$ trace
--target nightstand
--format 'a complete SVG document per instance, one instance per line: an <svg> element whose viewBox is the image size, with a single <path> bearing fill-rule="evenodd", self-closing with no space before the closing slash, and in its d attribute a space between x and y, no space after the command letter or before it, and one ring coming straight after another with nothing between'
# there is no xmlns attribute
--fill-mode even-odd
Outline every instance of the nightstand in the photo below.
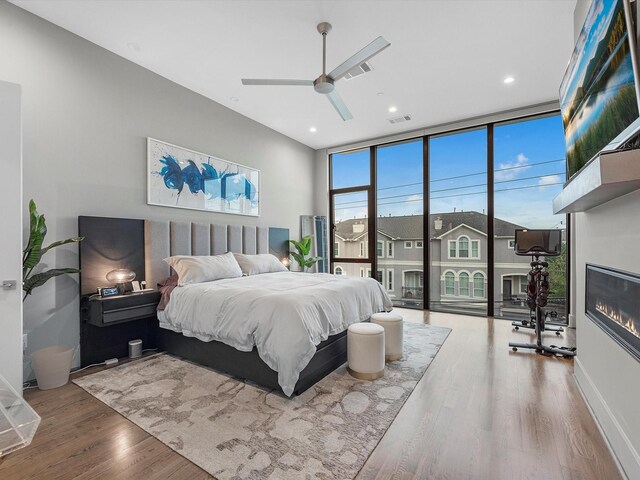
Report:
<svg viewBox="0 0 640 480"><path fill-rule="evenodd" d="M109 358L122 358L128 356L128 340L142 339L144 349L157 347L156 336L157 322L156 309L161 297L160 292L153 290L102 298L96 295L82 296L80 305L81 339L81 366L102 362Z"/></svg>

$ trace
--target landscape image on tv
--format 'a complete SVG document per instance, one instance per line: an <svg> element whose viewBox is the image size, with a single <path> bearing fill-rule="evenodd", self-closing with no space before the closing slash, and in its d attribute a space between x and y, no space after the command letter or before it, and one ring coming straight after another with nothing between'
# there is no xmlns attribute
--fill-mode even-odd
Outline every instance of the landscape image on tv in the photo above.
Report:
<svg viewBox="0 0 640 480"><path fill-rule="evenodd" d="M567 152L568 175L572 176L610 142L638 118L639 114L632 57L633 54L625 20L623 0L594 0L587 16L560 88L561 113L564 127Z"/></svg>

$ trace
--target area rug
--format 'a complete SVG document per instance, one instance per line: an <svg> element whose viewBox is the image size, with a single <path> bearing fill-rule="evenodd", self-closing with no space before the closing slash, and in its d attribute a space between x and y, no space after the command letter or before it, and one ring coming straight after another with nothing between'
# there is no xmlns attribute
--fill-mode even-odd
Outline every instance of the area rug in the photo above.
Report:
<svg viewBox="0 0 640 480"><path fill-rule="evenodd" d="M384 377L372 382L357 380L349 375L343 365L298 397L288 398L169 355L162 354L75 379L76 384L218 479L269 479L273 480L306 479L354 479L431 363L451 329L404 322L404 359L387 364Z"/></svg>

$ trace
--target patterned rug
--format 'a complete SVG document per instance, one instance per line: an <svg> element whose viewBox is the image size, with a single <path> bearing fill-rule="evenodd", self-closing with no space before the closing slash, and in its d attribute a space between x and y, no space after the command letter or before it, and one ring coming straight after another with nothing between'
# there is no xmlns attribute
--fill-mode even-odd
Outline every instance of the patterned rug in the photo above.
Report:
<svg viewBox="0 0 640 480"><path fill-rule="evenodd" d="M76 384L218 479L353 479L366 461L431 363L449 333L449 329L405 322L404 359L387 364L384 377L372 382L357 380L349 375L344 364L301 395L290 399L183 360L164 354L119 366L73 380Z"/></svg>

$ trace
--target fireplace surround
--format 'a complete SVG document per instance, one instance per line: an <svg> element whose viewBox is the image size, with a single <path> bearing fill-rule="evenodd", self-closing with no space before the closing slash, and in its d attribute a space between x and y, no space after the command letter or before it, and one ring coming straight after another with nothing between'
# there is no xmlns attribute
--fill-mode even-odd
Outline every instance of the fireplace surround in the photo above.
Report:
<svg viewBox="0 0 640 480"><path fill-rule="evenodd" d="M597 325L640 362L640 276L634 274L600 266L587 264L586 269L586 289L585 296L586 316Z"/></svg>

